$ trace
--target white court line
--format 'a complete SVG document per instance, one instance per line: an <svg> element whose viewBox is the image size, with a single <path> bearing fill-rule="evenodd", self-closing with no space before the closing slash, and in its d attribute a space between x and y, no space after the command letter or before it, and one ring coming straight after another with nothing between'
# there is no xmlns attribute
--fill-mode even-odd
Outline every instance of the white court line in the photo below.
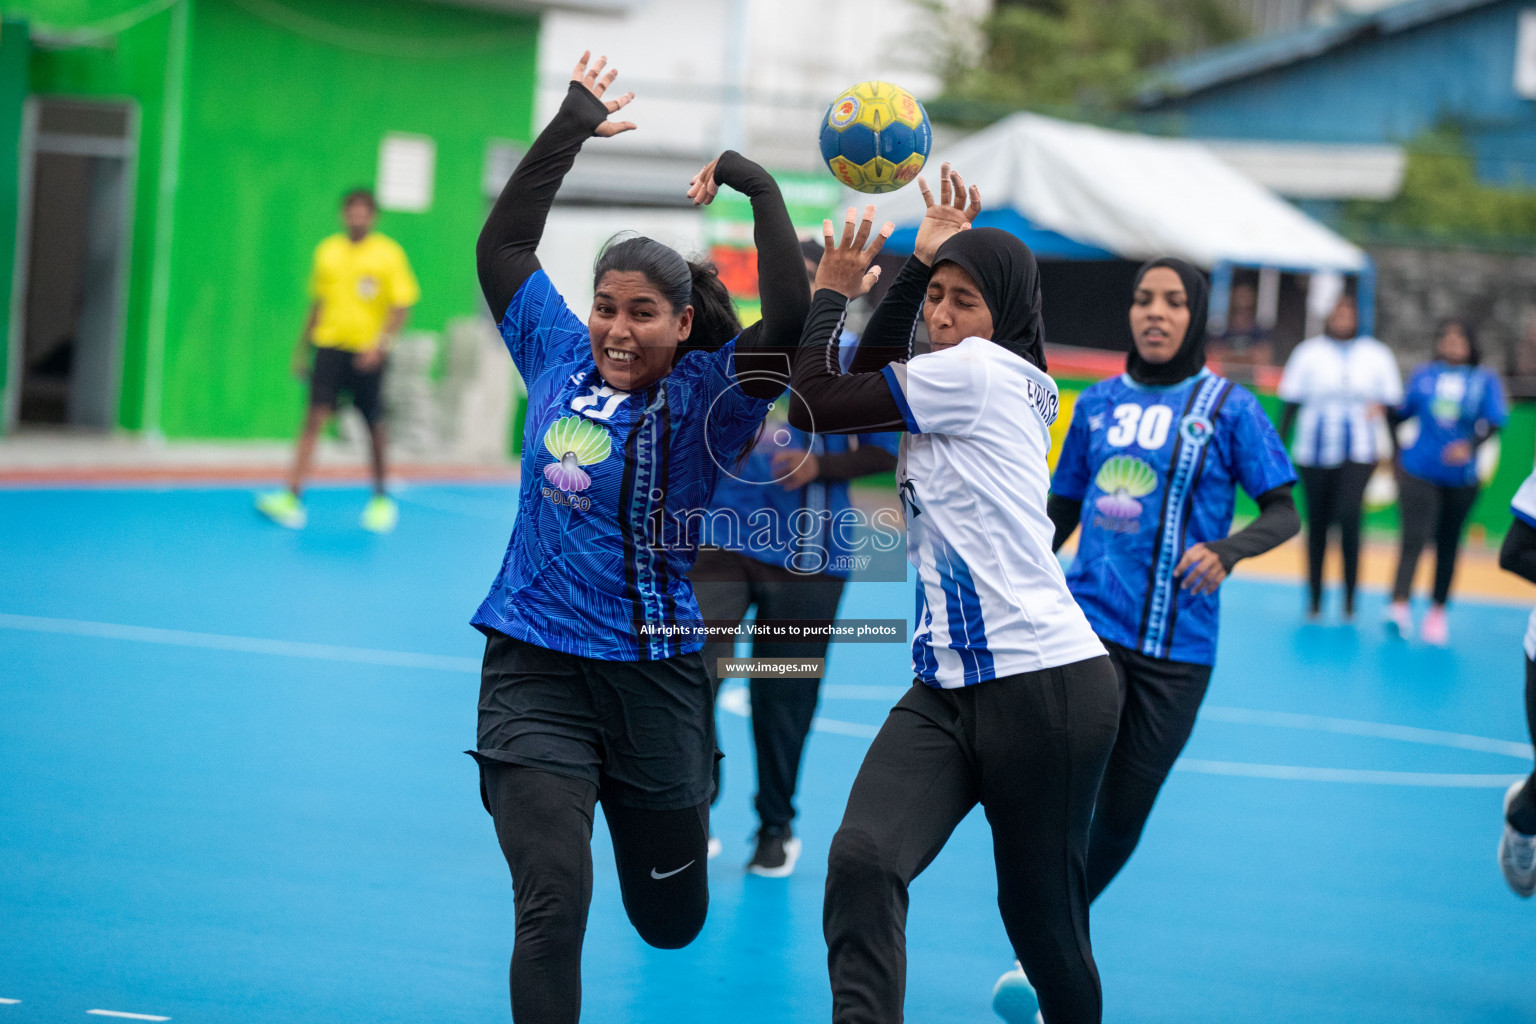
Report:
<svg viewBox="0 0 1536 1024"><path fill-rule="evenodd" d="M6 998L0 998L0 1004L7 1005L14 1005L19 1004L22 1000Z"/></svg>
<svg viewBox="0 0 1536 1024"><path fill-rule="evenodd" d="M1214 775L1298 781L1333 782L1420 787L1505 789L1515 782L1527 779L1526 775L1431 773L1326 768L1244 763L1181 758L1175 765L1175 770Z"/></svg>
<svg viewBox="0 0 1536 1024"><path fill-rule="evenodd" d="M168 1021L172 1019L167 1016L162 1016L101 1009L92 1009L85 1012L90 1015L150 1021Z"/></svg>
<svg viewBox="0 0 1536 1024"><path fill-rule="evenodd" d="M1207 760L1184 757L1175 764L1176 770L1210 775L1300 781L1439 788L1476 788L1501 789L1527 777L1521 774L1436 773L1296 766ZM1483 737L1380 723L1218 706L1203 708L1200 716L1228 722L1305 729L1333 733L1400 740L1408 742L1504 754L1524 759L1533 756L1529 745ZM818 717L812 719L815 731L868 739L877 735L879 726ZM747 687L737 684L722 689L718 703L723 710L744 718L750 715ZM848 687L855 693L839 695L846 699L877 700L876 691L891 690L887 687Z"/></svg>
<svg viewBox="0 0 1536 1024"><path fill-rule="evenodd" d="M38 633L70 635L172 646L363 664L454 672L480 672L480 659L303 642L267 639L79 620L0 613L0 628Z"/></svg>
<svg viewBox="0 0 1536 1024"><path fill-rule="evenodd" d="M1501 754L1528 760L1533 757L1533 749L1530 744L1457 733L1388 724L1309 715L1218 706L1204 706L1199 717L1231 723L1262 725L1396 740L1406 742Z"/></svg>

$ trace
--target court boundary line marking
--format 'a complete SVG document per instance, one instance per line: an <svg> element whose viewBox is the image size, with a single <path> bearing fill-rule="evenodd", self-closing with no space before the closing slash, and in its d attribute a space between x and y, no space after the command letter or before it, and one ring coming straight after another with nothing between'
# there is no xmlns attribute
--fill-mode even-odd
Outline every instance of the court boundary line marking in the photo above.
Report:
<svg viewBox="0 0 1536 1024"><path fill-rule="evenodd" d="M91 1009L86 1011L86 1015L92 1015L139 1020L163 1022L173 1019L168 1016L145 1014L123 1011L118 1011L102 1009Z"/></svg>
<svg viewBox="0 0 1536 1024"><path fill-rule="evenodd" d="M0 998L0 1005L16 1005L21 1003L21 1000L8 998Z"/></svg>
<svg viewBox="0 0 1536 1024"><path fill-rule="evenodd" d="M1263 764L1182 757L1175 763L1174 770L1198 774L1291 781L1330 782L1372 785L1393 785L1424 788L1504 788L1527 777L1526 773L1442 773ZM1505 755L1525 759L1533 757L1531 745L1466 734L1338 718L1212 705L1201 709L1201 717L1238 724L1264 725L1385 739ZM880 726L814 717L813 730L871 740ZM744 718L751 715L747 687L739 683L722 689L716 704L727 712ZM833 699L879 700L879 691L895 691L894 687L848 686Z"/></svg>
<svg viewBox="0 0 1536 1024"><path fill-rule="evenodd" d="M301 658L316 660L451 672L480 672L482 662L476 658L385 650L299 641L277 640L183 630L70 619L0 613L0 629L37 633L78 636L189 648Z"/></svg>

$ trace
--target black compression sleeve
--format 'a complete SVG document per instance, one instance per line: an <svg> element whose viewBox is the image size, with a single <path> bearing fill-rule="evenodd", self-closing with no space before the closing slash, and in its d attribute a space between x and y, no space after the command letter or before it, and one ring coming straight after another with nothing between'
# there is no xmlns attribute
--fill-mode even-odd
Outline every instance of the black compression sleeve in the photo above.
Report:
<svg viewBox="0 0 1536 1024"><path fill-rule="evenodd" d="M760 166L732 150L724 152L715 166L715 180L748 196L752 205L762 319L745 329L736 342L736 371L743 391L755 398L775 399L788 383L790 365L801 336L810 304L810 295L796 233L776 181Z"/></svg>
<svg viewBox="0 0 1536 1024"><path fill-rule="evenodd" d="M1056 529L1052 544L1053 552L1060 549L1080 523L1083 499L1071 499L1052 493L1047 498L1047 514Z"/></svg>
<svg viewBox="0 0 1536 1024"><path fill-rule="evenodd" d="M1513 522L1502 545L1499 556L1499 566L1536 584L1536 528L1517 518Z"/></svg>
<svg viewBox="0 0 1536 1024"><path fill-rule="evenodd" d="M850 367L852 373L877 372L889 363L905 361L910 357L912 342L925 298L931 269L914 255L904 263L880 304L876 307L861 337Z"/></svg>
<svg viewBox="0 0 1536 1024"><path fill-rule="evenodd" d="M562 181L583 144L608 115L607 107L579 82L573 81L557 114L535 140L504 187L484 225L476 246L477 267L482 289L494 317L499 321L522 284L541 267L535 255L551 205Z"/></svg>
<svg viewBox="0 0 1536 1024"><path fill-rule="evenodd" d="M889 471L895 467L897 460L890 452L876 445L869 444L860 446L848 452L821 455L818 460L819 469L818 478L825 480L846 480Z"/></svg>
<svg viewBox="0 0 1536 1024"><path fill-rule="evenodd" d="M1285 402L1282 407L1282 414L1278 432L1284 444L1289 444L1291 432L1300 408L1299 403Z"/></svg>
<svg viewBox="0 0 1536 1024"><path fill-rule="evenodd" d="M815 294L793 365L792 392L789 413L790 422L799 429L828 434L905 430L905 421L883 373L838 374L838 342L848 301L842 294L825 288Z"/></svg>
<svg viewBox="0 0 1536 1024"><path fill-rule="evenodd" d="M1255 498L1261 513L1242 530L1223 539L1207 543L1206 547L1216 553L1226 571L1230 572L1237 561L1269 551L1298 533L1301 525L1292 494L1292 484L1286 484L1260 494Z"/></svg>

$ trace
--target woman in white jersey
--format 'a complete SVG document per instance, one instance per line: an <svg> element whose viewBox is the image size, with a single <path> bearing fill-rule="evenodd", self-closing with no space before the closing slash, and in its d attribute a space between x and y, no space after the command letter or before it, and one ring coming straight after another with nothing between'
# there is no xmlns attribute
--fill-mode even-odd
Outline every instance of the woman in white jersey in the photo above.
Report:
<svg viewBox="0 0 1536 1024"><path fill-rule="evenodd" d="M1278 391L1285 405L1280 436L1289 437L1293 423L1297 428L1291 455L1303 485L1306 501L1309 575L1309 616L1316 619L1321 613L1323 566L1331 526L1339 525L1343 572L1343 618L1353 617L1359 554L1362 506L1365 489L1377 463L1392 454L1384 426L1384 409L1398 405L1403 397L1400 370L1390 350L1376 338L1358 335L1358 313L1354 298L1343 295L1325 321L1325 333L1304 341L1290 354Z"/></svg>
<svg viewBox="0 0 1536 1024"><path fill-rule="evenodd" d="M1047 513L1049 428L1057 413L1057 388L1044 370L1038 269L1028 249L1013 235L991 228L962 230L980 208L974 190L969 208L956 175L928 211L915 250L864 335L850 373L838 373L837 341L847 301L867 290L877 275L868 266L892 227L888 224L867 250L874 207L868 207L855 235L852 209L838 246L829 221L810 317L793 367L791 421L803 429L832 433L903 430L898 480L907 521L909 558L918 574L913 660L916 683L891 711L861 766L829 856L824 922L836 1022L900 1022L903 1008L908 885L937 855L954 828L980 802L993 832L999 908L1016 955L1037 984L1043 1018L1051 1024L1100 1022L1103 1000L1089 941L1086 854L1094 799L1118 725L1118 691L1114 668L1069 591L1051 547L1054 529ZM909 358L908 345L920 306L933 351Z"/></svg>

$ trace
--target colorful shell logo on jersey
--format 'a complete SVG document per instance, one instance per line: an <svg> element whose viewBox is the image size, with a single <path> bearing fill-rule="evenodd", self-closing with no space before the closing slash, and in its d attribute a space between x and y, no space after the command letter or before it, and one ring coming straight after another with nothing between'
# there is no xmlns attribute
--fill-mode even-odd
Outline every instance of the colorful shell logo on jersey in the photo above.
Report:
<svg viewBox="0 0 1536 1024"><path fill-rule="evenodd" d="M924 164L931 147L931 127L923 107L910 93L888 82L871 81L852 86L831 103L820 129L820 150L834 176L851 188L868 193L881 193L896 190L914 179Z"/></svg>
<svg viewBox="0 0 1536 1024"><path fill-rule="evenodd" d="M547 451L557 460L544 468L544 475L551 484L562 491L581 491L591 486L591 476L581 467L598 463L608 458L612 449L611 441L605 430L583 417L567 416L554 421L546 432L543 443Z"/></svg>
<svg viewBox="0 0 1536 1024"><path fill-rule="evenodd" d="M1095 479L1095 486L1104 493L1095 502L1096 510L1108 516L1123 519L1136 519L1141 515L1142 505L1139 499L1152 492L1157 486L1157 474L1147 463L1136 457L1123 455L1110 458L1101 467Z"/></svg>

